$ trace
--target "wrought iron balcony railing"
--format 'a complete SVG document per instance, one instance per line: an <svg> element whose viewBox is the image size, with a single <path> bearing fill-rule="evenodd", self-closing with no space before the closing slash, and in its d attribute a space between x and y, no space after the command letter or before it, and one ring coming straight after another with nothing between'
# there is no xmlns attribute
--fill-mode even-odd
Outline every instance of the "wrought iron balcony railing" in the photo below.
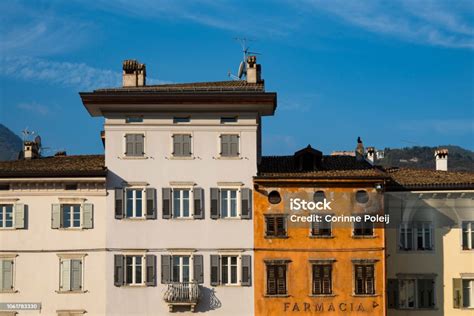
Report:
<svg viewBox="0 0 474 316"><path fill-rule="evenodd" d="M194 282L175 282L168 284L164 296L164 300L169 306L171 312L174 305L189 305L191 308L193 312L195 307L198 302L200 294L199 285Z"/></svg>

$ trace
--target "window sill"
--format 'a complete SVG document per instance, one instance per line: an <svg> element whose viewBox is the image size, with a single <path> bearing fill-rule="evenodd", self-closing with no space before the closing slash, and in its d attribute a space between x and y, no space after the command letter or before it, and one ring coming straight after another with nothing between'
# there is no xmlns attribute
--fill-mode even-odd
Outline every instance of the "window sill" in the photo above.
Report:
<svg viewBox="0 0 474 316"><path fill-rule="evenodd" d="M220 217L217 219L226 220L240 220L243 218L239 217Z"/></svg>
<svg viewBox="0 0 474 316"><path fill-rule="evenodd" d="M9 290L2 290L1 289L0 294L12 294L17 293L20 291L13 289Z"/></svg>
<svg viewBox="0 0 474 316"><path fill-rule="evenodd" d="M142 160L149 159L149 157L147 156L123 156L118 158L121 158L119 159L126 160Z"/></svg>
<svg viewBox="0 0 474 316"><path fill-rule="evenodd" d="M194 160L197 158L194 156L170 156L166 158L169 160Z"/></svg>
<svg viewBox="0 0 474 316"><path fill-rule="evenodd" d="M288 236L264 236L265 239L287 239L290 237Z"/></svg>
<svg viewBox="0 0 474 316"><path fill-rule="evenodd" d="M435 251L434 249L428 250L410 250L398 249L398 253L402 253L419 254L431 254L435 253Z"/></svg>
<svg viewBox="0 0 474 316"><path fill-rule="evenodd" d="M240 284L223 284L219 285L219 287L228 288L232 288L241 287L243 286L239 283Z"/></svg>
<svg viewBox="0 0 474 316"><path fill-rule="evenodd" d="M194 217L190 216L192 217L174 217L170 218L170 220L177 221L185 221L194 220Z"/></svg>
<svg viewBox="0 0 474 316"><path fill-rule="evenodd" d="M5 227L0 227L0 231L4 231L2 230L7 231L15 230L18 228L12 227L7 227L3 228Z"/></svg>
<svg viewBox="0 0 474 316"><path fill-rule="evenodd" d="M267 298L281 298L290 297L290 295L288 294L281 294L271 295L267 294L262 297Z"/></svg>
<svg viewBox="0 0 474 316"><path fill-rule="evenodd" d="M80 227L74 227L72 228L58 228L55 230L64 231L82 231L87 229Z"/></svg>
<svg viewBox="0 0 474 316"><path fill-rule="evenodd" d="M130 284L126 285L122 285L121 288L145 288L147 287L146 284Z"/></svg>
<svg viewBox="0 0 474 316"><path fill-rule="evenodd" d="M142 218L127 218L125 217L121 220L128 221L132 221L130 222L137 221L145 221L148 219L144 217Z"/></svg>
<svg viewBox="0 0 474 316"><path fill-rule="evenodd" d="M352 297L377 297L381 295L375 294L351 294Z"/></svg>
<svg viewBox="0 0 474 316"><path fill-rule="evenodd" d="M374 239L378 237L377 235L352 235L351 237L354 239Z"/></svg>
<svg viewBox="0 0 474 316"><path fill-rule="evenodd" d="M318 298L321 297L321 298L328 297L335 297L338 295L334 294L311 294L307 295L310 297L314 297Z"/></svg>
<svg viewBox="0 0 474 316"><path fill-rule="evenodd" d="M83 294L89 292L86 290L82 290L66 291L56 290L55 292L58 294Z"/></svg>
<svg viewBox="0 0 474 316"><path fill-rule="evenodd" d="M326 236L310 235L309 234L309 238L314 239L332 239L336 237L334 235Z"/></svg>
<svg viewBox="0 0 474 316"><path fill-rule="evenodd" d="M244 159L243 157L239 156L218 156L214 158L217 160L240 160Z"/></svg>

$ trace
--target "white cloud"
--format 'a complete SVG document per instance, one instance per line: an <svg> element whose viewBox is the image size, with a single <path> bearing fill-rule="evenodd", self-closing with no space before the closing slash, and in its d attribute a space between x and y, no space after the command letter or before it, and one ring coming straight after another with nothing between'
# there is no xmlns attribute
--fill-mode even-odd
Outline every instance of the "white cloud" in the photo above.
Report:
<svg viewBox="0 0 474 316"><path fill-rule="evenodd" d="M407 131L419 133L434 133L442 135L474 135L474 119L420 119L418 120L411 120L403 121L400 125L400 129Z"/></svg>
<svg viewBox="0 0 474 316"><path fill-rule="evenodd" d="M49 108L47 106L34 102L30 102L26 103L19 103L17 106L17 108L23 110L31 112L45 116L50 114L51 113Z"/></svg>

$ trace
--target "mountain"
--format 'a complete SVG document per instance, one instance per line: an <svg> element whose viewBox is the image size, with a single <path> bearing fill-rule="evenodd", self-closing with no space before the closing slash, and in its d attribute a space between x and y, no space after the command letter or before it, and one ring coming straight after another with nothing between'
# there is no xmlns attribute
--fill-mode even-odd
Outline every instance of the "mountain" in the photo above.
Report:
<svg viewBox="0 0 474 316"><path fill-rule="evenodd" d="M13 160L17 159L18 155L22 148L22 142L21 138L12 132L12 131L2 124L0 124L0 161L5 160Z"/></svg>
<svg viewBox="0 0 474 316"><path fill-rule="evenodd" d="M474 172L474 152L457 146L449 145L444 146L430 147L422 146L424 147L417 146L398 149L385 148L384 153L384 158L378 160L377 163L385 167L399 167L420 168L435 169L435 162L434 151L438 148L447 148L449 152L448 157L448 170L453 171L469 171Z"/></svg>

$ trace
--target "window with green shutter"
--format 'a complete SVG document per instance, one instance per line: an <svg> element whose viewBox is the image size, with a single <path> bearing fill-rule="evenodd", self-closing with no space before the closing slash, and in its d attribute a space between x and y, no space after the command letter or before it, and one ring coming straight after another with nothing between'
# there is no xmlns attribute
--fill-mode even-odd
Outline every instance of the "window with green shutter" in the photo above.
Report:
<svg viewBox="0 0 474 316"><path fill-rule="evenodd" d="M239 135L231 134L222 134L221 136L220 134L221 144L221 150L220 155L223 157L237 157L240 155L239 148Z"/></svg>
<svg viewBox="0 0 474 316"><path fill-rule="evenodd" d="M192 153L191 152L191 135L189 134L174 134L173 137L173 156L178 157L190 157Z"/></svg>
<svg viewBox="0 0 474 316"><path fill-rule="evenodd" d="M265 233L266 233L265 237L270 237L283 238L287 236L286 223L286 217L287 216L278 214L276 215L265 215L265 221L266 229Z"/></svg>
<svg viewBox="0 0 474 316"><path fill-rule="evenodd" d="M0 259L0 292L12 292L14 289L13 279L14 275L14 259L12 258L6 258L4 259Z"/></svg>
<svg viewBox="0 0 474 316"><path fill-rule="evenodd" d="M14 208L12 204L0 204L0 228L13 228L14 223L13 219L14 215L14 211L13 210Z"/></svg>
<svg viewBox="0 0 474 316"><path fill-rule="evenodd" d="M128 156L133 157L137 157L144 156L144 134L126 134L125 137L125 155Z"/></svg>
<svg viewBox="0 0 474 316"><path fill-rule="evenodd" d="M71 291L83 291L83 279L82 277L83 273L83 262L82 258L75 258L71 259L67 258L61 258L60 263L60 291L64 292Z"/></svg>

